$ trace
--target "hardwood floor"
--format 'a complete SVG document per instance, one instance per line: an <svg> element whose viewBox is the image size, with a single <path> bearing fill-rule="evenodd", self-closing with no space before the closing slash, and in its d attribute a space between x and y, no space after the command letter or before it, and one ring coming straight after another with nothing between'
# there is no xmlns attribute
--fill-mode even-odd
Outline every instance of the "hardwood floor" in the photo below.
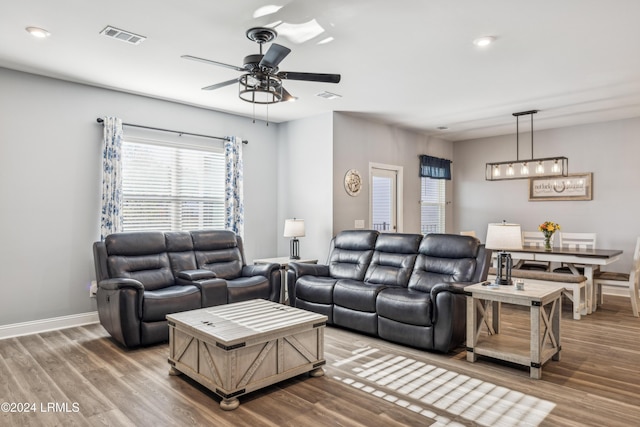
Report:
<svg viewBox="0 0 640 427"><path fill-rule="evenodd" d="M420 351L344 330L328 327L325 336L326 375L316 379L303 375L240 398L240 407L234 411L221 411L216 395L183 376L168 376L168 346L164 344L135 350L124 350L113 342L99 324L0 340L0 403L14 403L12 410L24 409L24 403L31 412L0 412L0 425L5 426L225 426L391 426L464 425L623 426L640 425L640 319L632 317L628 299L610 296L597 312L578 321L572 320L568 304L564 304L562 330L562 358L560 362L549 361L544 366L541 380L530 379L526 369L482 358L476 363L467 363L465 350L445 355ZM528 323L528 312L504 306L503 333L516 333Z"/></svg>

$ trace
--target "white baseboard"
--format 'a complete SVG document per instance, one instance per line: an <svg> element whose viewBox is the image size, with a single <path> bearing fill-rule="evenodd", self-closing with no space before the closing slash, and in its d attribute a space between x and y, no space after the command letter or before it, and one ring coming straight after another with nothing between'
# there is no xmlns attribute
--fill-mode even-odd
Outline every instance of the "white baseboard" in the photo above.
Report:
<svg viewBox="0 0 640 427"><path fill-rule="evenodd" d="M10 338L18 336L27 335L72 327L98 323L98 311L90 312L39 320L31 321L0 326L0 339Z"/></svg>

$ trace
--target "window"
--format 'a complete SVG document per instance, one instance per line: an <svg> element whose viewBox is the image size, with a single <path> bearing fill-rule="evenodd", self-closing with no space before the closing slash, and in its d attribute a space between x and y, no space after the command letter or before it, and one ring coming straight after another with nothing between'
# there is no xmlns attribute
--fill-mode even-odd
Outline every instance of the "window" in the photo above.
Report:
<svg viewBox="0 0 640 427"><path fill-rule="evenodd" d="M437 233L445 233L445 185L446 181L442 179L435 179L424 177L421 180L421 230L422 234Z"/></svg>
<svg viewBox="0 0 640 427"><path fill-rule="evenodd" d="M146 141L128 140L122 143L123 180L122 178L123 200L122 214L123 218L123 231L136 231L153 230L168 231L191 230L207 228L224 229L224 153L220 147L196 147L171 145Z"/></svg>

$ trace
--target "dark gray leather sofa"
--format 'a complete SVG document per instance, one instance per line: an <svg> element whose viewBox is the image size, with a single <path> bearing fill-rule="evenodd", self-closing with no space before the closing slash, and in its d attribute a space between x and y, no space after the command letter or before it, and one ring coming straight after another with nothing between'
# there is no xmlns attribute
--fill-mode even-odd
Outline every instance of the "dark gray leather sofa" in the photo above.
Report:
<svg viewBox="0 0 640 427"><path fill-rule="evenodd" d="M290 263L287 277L289 297L292 305L326 315L329 323L380 337L387 340L422 349L448 352L466 342L466 300L463 287L486 280L492 253L474 237L446 234L382 234L372 230L350 230L339 233L332 241L327 265Z"/></svg>
<svg viewBox="0 0 640 427"><path fill-rule="evenodd" d="M93 248L97 283L97 305L100 322L116 341L127 347L133 347L152 344L169 340L166 314L258 298L279 302L281 289L279 264L246 265L241 238L232 232L221 230L202 230L189 232L142 232L118 233L107 236L104 242L95 242Z"/></svg>

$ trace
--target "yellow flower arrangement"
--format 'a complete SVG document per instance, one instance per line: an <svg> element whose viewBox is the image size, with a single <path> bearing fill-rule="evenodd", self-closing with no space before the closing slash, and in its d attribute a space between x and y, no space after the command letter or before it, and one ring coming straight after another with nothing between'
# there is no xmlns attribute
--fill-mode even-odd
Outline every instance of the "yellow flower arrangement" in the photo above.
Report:
<svg viewBox="0 0 640 427"><path fill-rule="evenodd" d="M539 225L538 229L543 232L545 236L549 235L549 236L560 229L560 225L556 223L549 221L545 221L545 222L540 225Z"/></svg>
<svg viewBox="0 0 640 427"><path fill-rule="evenodd" d="M560 229L560 225L556 223L550 221L546 221L540 225L539 225L538 229L544 234L545 240L544 245L545 243L545 250L548 251L552 250L551 243L551 238L554 233Z"/></svg>

